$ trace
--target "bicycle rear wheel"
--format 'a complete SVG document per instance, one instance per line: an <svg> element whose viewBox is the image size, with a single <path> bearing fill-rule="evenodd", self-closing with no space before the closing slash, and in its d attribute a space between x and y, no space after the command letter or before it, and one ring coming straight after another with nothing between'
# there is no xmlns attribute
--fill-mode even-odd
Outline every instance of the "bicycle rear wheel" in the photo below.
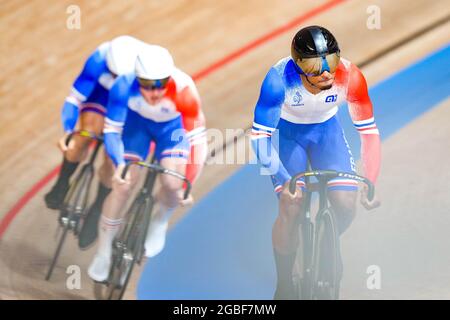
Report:
<svg viewBox="0 0 450 320"><path fill-rule="evenodd" d="M337 300L339 297L340 271L340 248L338 231L334 213L331 208L327 208L318 214L316 230L313 276L313 286L314 294L313 298L323 300Z"/></svg>

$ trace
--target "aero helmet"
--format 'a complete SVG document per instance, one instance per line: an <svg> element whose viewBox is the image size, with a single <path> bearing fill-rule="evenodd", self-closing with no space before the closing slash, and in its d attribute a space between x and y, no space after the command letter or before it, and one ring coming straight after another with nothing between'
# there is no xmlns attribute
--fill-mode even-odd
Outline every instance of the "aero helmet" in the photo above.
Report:
<svg viewBox="0 0 450 320"><path fill-rule="evenodd" d="M116 75L120 75L133 72L137 55L139 51L139 47L143 46L143 42L137 39L127 35L123 35L115 38L110 41L106 54L106 60L107 66L111 73Z"/></svg>
<svg viewBox="0 0 450 320"><path fill-rule="evenodd" d="M147 45L141 49L136 60L135 71L138 78L149 80L155 80L168 78L174 73L175 67L173 59L171 55L168 50L160 46L156 45Z"/></svg>
<svg viewBox="0 0 450 320"><path fill-rule="evenodd" d="M291 48L291 56L295 64L298 68L298 71L307 75L319 75L326 71L331 73L335 72L340 60L340 51L339 46L334 36L325 28L318 26L308 26L297 32L292 41Z"/></svg>

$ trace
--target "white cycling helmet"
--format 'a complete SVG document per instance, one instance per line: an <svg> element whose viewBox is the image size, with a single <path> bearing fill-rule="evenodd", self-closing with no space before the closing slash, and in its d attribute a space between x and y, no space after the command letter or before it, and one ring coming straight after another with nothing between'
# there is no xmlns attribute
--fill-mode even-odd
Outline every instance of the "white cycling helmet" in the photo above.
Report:
<svg viewBox="0 0 450 320"><path fill-rule="evenodd" d="M106 54L106 60L108 68L111 72L117 75L121 75L133 72L137 55L140 49L144 43L137 39L127 35L123 35L115 38L110 41Z"/></svg>
<svg viewBox="0 0 450 320"><path fill-rule="evenodd" d="M173 74L175 67L173 59L171 55L168 50L160 46L156 45L145 45L140 51L137 57L135 67L135 72L137 77L142 79L151 80L155 80L164 79L169 77Z"/></svg>

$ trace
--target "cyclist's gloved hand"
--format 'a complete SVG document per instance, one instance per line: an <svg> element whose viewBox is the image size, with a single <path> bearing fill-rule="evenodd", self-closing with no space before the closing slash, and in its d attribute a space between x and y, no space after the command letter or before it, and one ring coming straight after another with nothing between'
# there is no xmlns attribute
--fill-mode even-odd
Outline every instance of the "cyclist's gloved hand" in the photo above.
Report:
<svg viewBox="0 0 450 320"><path fill-rule="evenodd" d="M373 201L369 201L368 196L368 188L365 184L361 190L361 194L360 201L363 206L368 210L370 210L378 207L381 205L381 201L377 198L376 191L372 200Z"/></svg>
<svg viewBox="0 0 450 320"><path fill-rule="evenodd" d="M185 190L181 191L181 195L179 203L180 206L183 207L189 206L193 204L194 203L194 199L192 195L190 193L188 196L184 201L183 197L184 191Z"/></svg>
<svg viewBox="0 0 450 320"><path fill-rule="evenodd" d="M130 179L131 179L130 175L130 171L127 172L125 179L122 179L122 173L125 167L125 164L119 164L116 169L114 173L113 180L113 182L118 184L121 185L126 184L130 184Z"/></svg>
<svg viewBox="0 0 450 320"><path fill-rule="evenodd" d="M72 139L69 143L69 146L66 145L66 141L70 133L71 132L67 132L59 139L57 144L59 149L63 152L66 152L69 148L70 145L70 148L73 148L74 141Z"/></svg>

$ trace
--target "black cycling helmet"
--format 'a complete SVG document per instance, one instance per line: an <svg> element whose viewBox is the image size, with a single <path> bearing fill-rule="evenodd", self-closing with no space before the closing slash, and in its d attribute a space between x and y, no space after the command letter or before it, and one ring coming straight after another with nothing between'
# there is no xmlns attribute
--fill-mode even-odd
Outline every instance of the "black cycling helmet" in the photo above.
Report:
<svg viewBox="0 0 450 320"><path fill-rule="evenodd" d="M318 76L326 71L333 73L337 70L340 60L340 50L337 42L334 36L325 28L318 26L310 26L304 28L297 32L292 41L291 48L291 55L296 69L300 74L304 74L306 77L311 76Z"/></svg>
<svg viewBox="0 0 450 320"><path fill-rule="evenodd" d="M337 41L330 31L320 26L308 26L297 32L292 41L291 48L291 55L294 61L301 60L305 58L323 57L330 54L337 53L339 56L340 50Z"/></svg>

